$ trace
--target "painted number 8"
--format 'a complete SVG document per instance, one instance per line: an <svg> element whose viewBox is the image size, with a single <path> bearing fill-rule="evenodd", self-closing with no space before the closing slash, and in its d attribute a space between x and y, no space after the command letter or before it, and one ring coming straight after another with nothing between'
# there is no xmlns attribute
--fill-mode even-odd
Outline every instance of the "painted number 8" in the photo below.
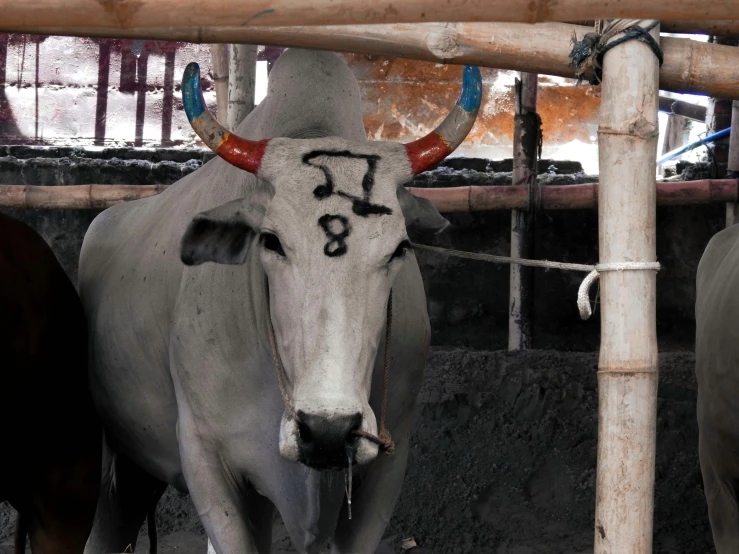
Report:
<svg viewBox="0 0 739 554"><path fill-rule="evenodd" d="M330 257L343 256L347 251L347 246L345 240L349 235L351 231L351 227L346 217L339 215L332 215L326 214L321 217L318 222L328 238L331 239L324 247L324 254Z"/></svg>

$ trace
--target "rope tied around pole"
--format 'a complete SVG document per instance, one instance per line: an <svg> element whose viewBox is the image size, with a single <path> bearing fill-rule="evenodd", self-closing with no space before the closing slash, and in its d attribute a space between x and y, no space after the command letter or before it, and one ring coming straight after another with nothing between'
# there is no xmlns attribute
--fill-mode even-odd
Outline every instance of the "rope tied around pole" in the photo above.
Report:
<svg viewBox="0 0 739 554"><path fill-rule="evenodd" d="M596 32L585 34L580 41L574 33L571 39L572 49L568 56L571 60L569 66L574 67L579 86L584 80L593 85L600 85L602 78L602 63L604 55L613 48L630 40L637 40L648 45L658 60L661 68L664 61L664 53L658 42L649 34L660 22L656 21L644 28L639 25L640 20L629 20L617 19L608 23L601 33L596 26ZM620 33L624 33L622 37L612 41L610 40Z"/></svg>
<svg viewBox="0 0 739 554"><path fill-rule="evenodd" d="M494 263L515 264L531 267L585 272L589 273L582 282L579 288L577 298L577 304L581 319L586 320L590 318L593 312L590 300L590 289L595 281L599 279L600 273L612 271L637 271L644 270L659 271L661 267L659 262L623 262L591 265L559 262L544 260L532 260L528 259L467 252L421 244L411 243L414 249L432 252L462 258Z"/></svg>

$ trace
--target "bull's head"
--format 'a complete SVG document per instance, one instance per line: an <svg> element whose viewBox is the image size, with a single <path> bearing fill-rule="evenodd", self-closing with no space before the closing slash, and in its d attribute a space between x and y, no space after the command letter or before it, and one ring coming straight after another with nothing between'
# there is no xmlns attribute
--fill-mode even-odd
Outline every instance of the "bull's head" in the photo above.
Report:
<svg viewBox="0 0 739 554"><path fill-rule="evenodd" d="M249 251L258 248L268 282L270 315L291 409L286 410L280 429L280 452L284 458L321 469L347 466L347 451L357 463L367 463L377 456L377 444L357 436L356 431L377 435L377 420L369 404L372 372L385 326L385 316L390 292L404 265L415 262L408 236L416 231L439 232L449 224L427 200L411 196L403 186L414 175L438 163L462 142L473 125L480 104L481 84L479 69L465 66L462 92L453 110L434 132L408 145L388 142L353 142L341 138L245 140L224 129L206 109L200 88L198 65L188 65L183 80L184 103L189 120L201 139L223 159L269 183L269 193L251 195L195 216L183 239L181 257L188 266L208 261L230 264L243 263Z"/></svg>

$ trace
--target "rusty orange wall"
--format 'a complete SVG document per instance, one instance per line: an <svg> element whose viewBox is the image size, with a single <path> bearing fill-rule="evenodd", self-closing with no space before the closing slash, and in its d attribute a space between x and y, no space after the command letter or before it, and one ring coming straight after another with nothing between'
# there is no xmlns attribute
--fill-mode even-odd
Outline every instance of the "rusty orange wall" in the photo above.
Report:
<svg viewBox="0 0 739 554"><path fill-rule="evenodd" d="M343 56L351 66L360 81L363 97L365 126L371 139L407 141L424 134L441 122L457 98L461 82L461 67L385 57L352 54ZM597 156L595 144L599 103L599 88L588 86L575 87L572 80L540 76L538 111L542 117L545 150L544 155L564 150L579 153L584 156ZM462 152L492 157L511 157L512 144L514 100L513 90L514 72L483 68L483 102L477 124L463 146Z"/></svg>
<svg viewBox="0 0 739 554"><path fill-rule="evenodd" d="M210 76L209 46L151 41L144 42L0 34L0 142L23 142L52 144L157 146L194 144L198 139L190 129L182 109L179 83L184 66L191 61L198 61L203 69L206 102L214 108L215 97ZM461 81L461 67L365 55L343 55L358 77L363 95L364 117L369 137L373 139L406 141L421 136L439 124L456 100ZM588 86L574 87L572 81L541 76L538 107L543 119L545 155L569 151L585 157L594 153L598 100L597 89ZM483 103L478 122L459 153L491 157L511 157L514 72L483 68L482 72L484 85Z"/></svg>

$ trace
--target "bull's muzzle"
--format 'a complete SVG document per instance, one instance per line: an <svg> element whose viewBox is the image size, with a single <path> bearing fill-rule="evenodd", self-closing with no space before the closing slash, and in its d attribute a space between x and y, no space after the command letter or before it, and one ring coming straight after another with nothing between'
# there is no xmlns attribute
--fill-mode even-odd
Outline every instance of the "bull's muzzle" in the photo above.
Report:
<svg viewBox="0 0 739 554"><path fill-rule="evenodd" d="M298 439L298 446L301 462L310 467L319 470L340 469L348 467L350 459L354 464L359 443L359 438L356 433L362 428L362 415L358 413L351 415L336 415L331 417L320 415L314 415L299 411L297 415Z"/></svg>

